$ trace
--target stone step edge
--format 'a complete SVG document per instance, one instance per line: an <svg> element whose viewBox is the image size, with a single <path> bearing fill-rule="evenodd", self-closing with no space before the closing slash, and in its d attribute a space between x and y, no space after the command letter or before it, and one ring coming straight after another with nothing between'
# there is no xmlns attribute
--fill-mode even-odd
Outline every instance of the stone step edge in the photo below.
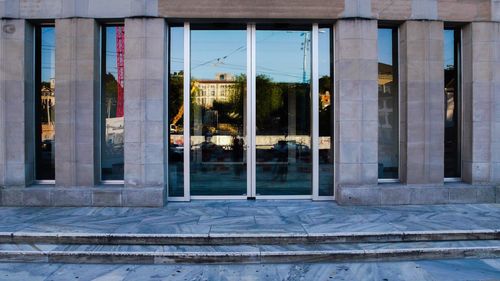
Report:
<svg viewBox="0 0 500 281"><path fill-rule="evenodd" d="M442 259L473 258L500 258L500 247L447 247L445 248L420 248L398 249L352 250L306 251L283 251L271 252L261 251L239 252L116 252L110 251L102 252L80 251L0 251L0 262L24 262L47 263L95 263L118 264L161 264L184 263L281 263L304 262L308 263L319 262L371 261L388 261Z"/></svg>
<svg viewBox="0 0 500 281"><path fill-rule="evenodd" d="M229 233L183 234L151 234L129 233L56 233L34 232L0 232L0 243L34 243L57 244L108 244L115 245L119 244L132 245L220 245L243 244L278 244L323 243L396 242L441 241L472 240L500 240L500 229L483 229L477 230L396 231L388 232L345 232L323 233Z"/></svg>

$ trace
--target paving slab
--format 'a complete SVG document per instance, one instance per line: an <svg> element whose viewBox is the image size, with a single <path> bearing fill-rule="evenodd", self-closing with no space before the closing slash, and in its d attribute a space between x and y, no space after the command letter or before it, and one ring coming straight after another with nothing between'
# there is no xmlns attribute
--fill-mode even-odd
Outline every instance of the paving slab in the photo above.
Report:
<svg viewBox="0 0 500 281"><path fill-rule="evenodd" d="M305 233L309 234L331 232L414 231L439 230L500 230L500 204L417 205L372 207L362 206L340 206L334 202L313 202L309 200L261 200L253 201L241 200L204 200L190 202L170 202L165 208L128 208L96 207L74 208L63 207L41 208L0 207L0 232L7 232L84 233L203 234L212 233L216 234L253 233Z"/></svg>

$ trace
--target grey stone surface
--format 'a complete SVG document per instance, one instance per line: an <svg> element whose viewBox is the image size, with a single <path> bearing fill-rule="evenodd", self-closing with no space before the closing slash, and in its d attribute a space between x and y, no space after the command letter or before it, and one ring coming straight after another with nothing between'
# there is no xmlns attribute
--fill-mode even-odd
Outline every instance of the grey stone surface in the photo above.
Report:
<svg viewBox="0 0 500 281"><path fill-rule="evenodd" d="M411 16L410 18L416 20L421 19L432 20L436 20L438 17L438 0L412 0L411 11L412 11Z"/></svg>
<svg viewBox="0 0 500 281"><path fill-rule="evenodd" d="M122 206L122 194L121 190L107 190L103 188L99 190L94 190L92 193L92 206Z"/></svg>
<svg viewBox="0 0 500 281"><path fill-rule="evenodd" d="M378 176L377 172L378 166L377 152L378 118L377 110L378 106L377 85L377 22L372 20L340 20L336 22L335 43L335 62L336 66L335 85L336 89L335 104L336 120L334 126L335 134L340 137L335 139L335 176L337 186L347 186L369 184L376 184ZM349 200L348 191L343 187L337 194L344 194L336 200ZM373 200L367 195L365 200ZM359 190L352 190L355 192L359 193Z"/></svg>
<svg viewBox="0 0 500 281"><path fill-rule="evenodd" d="M494 21L500 21L500 0L491 0L491 19Z"/></svg>
<svg viewBox="0 0 500 281"><path fill-rule="evenodd" d="M345 0L345 6L343 14L342 12L342 17L350 17L355 18L353 17L366 18L372 18L372 0Z"/></svg>
<svg viewBox="0 0 500 281"><path fill-rule="evenodd" d="M401 173L402 181L411 184L435 184L443 182L444 172L444 124L443 120L444 112L444 97L442 93L444 88L443 53L443 23L428 21L407 21L401 26L400 39L400 94L402 102L401 109L401 116L405 116L401 134L405 136L401 141L401 158L402 162Z"/></svg>
<svg viewBox="0 0 500 281"><path fill-rule="evenodd" d="M114 208L91 207L87 208L18 208L4 207L0 208L0 232L4 232L1 238L10 237L10 233L25 235L27 231L35 235L64 235L70 237L75 233L87 236L86 243L90 243L93 234L105 235L109 234L124 235L132 233L136 235L173 234L185 237L212 237L242 236L246 234L271 236L276 235L314 235L342 233L346 235L353 233L367 235L376 232L395 232L398 236L400 233L434 231L459 234L469 231L498 231L500 227L500 211L497 204L480 204L421 205L399 206L341 206L334 202L313 202L305 200L266 200L262 201L211 201L171 202L164 208L138 208L134 207ZM447 236L435 237L429 232L429 240L444 240ZM266 214L255 215L255 210L266 209ZM31 243L27 240L22 241L16 240L12 242ZM372 242L373 240L362 240L356 242ZM213 218L209 220L205 217L211 214ZM253 222L245 217L252 216ZM242 218L242 222L237 222L237 218ZM423 234L417 234L421 239Z"/></svg>
<svg viewBox="0 0 500 281"><path fill-rule="evenodd" d="M94 97L99 97L99 93L93 92L98 89L100 68L99 57L99 28L93 19L58 19L56 23L56 80L55 94L57 103L55 111L57 115L56 122L55 170L56 180L56 185L60 187L93 186L99 176L94 174L94 164L98 160L94 158L97 153L95 143L98 138L94 134L97 121L94 117L98 108L98 101L94 101ZM89 197L85 204L90 205Z"/></svg>
<svg viewBox="0 0 500 281"><path fill-rule="evenodd" d="M463 143L463 177L466 182L479 183L500 182L500 176L497 171L498 164L500 157L498 153L500 145L498 132L500 127L498 123L500 111L496 110L500 95L497 87L499 75L500 56L497 51L500 47L498 36L500 28L500 23L483 23L472 23L463 28L463 51L464 63L463 78L464 82L463 93L464 114L463 119L464 138Z"/></svg>
<svg viewBox="0 0 500 281"><path fill-rule="evenodd" d="M124 140L125 182L125 187L164 187L166 183L166 176L164 168L166 164L164 146L166 142L165 135L145 134L149 130L168 127L164 117L166 111L165 106L166 88L164 84L166 60L165 52L166 48L166 37L165 23L163 19L125 19L125 95L124 101L125 113L125 136ZM163 200L163 197L142 197L140 189L125 189L123 196L124 203L140 204L141 200Z"/></svg>
<svg viewBox="0 0 500 281"><path fill-rule="evenodd" d="M64 187L65 188L58 188L54 190L51 190L52 196L53 206L91 206L92 200L91 196L92 194L86 190L82 189L76 189Z"/></svg>
<svg viewBox="0 0 500 281"><path fill-rule="evenodd" d="M109 0L105 1L95 0L2 0L0 3L0 17L35 19L54 19L78 17L101 18L116 18L142 16L146 17L158 15L158 0Z"/></svg>
<svg viewBox="0 0 500 281"><path fill-rule="evenodd" d="M41 264L19 263L0 263L0 276L9 276L15 280L24 280L28 278L35 280L44 280L49 278L55 281L66 281L69 276L83 280L109 279L118 280L153 280L163 278L173 281L188 280L261 280L265 281L284 280L379 280L422 281L438 280L443 281L490 280L499 279L499 259L463 259L459 260L410 261L402 262L328 263L311 264L307 263L271 264L240 265L242 264L222 265L188 264L184 265L109 265Z"/></svg>
<svg viewBox="0 0 500 281"><path fill-rule="evenodd" d="M339 204L346 205L397 205L420 204L453 204L476 203L494 203L495 197L495 186L491 185L472 185L461 183L431 184L414 184L408 185L397 183L392 184L382 184L367 186L339 186L336 195L336 199Z"/></svg>
<svg viewBox="0 0 500 281"><path fill-rule="evenodd" d="M0 39L0 171L0 185L11 186L25 186L30 183L33 178L33 157L31 153L33 142L32 131L26 131L29 125L24 120L29 120L32 116L30 108L33 104L33 74L30 70L33 60L33 55L32 27L23 20L1 20L2 29Z"/></svg>

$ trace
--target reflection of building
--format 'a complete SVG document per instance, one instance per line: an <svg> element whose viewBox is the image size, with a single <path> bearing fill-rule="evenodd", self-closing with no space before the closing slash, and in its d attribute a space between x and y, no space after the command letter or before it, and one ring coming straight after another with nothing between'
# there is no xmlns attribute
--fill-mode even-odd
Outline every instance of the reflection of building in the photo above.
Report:
<svg viewBox="0 0 500 281"><path fill-rule="evenodd" d="M331 98L330 93L329 91L327 91L319 93L320 98L321 102L321 108L324 109L330 105L331 101L330 102Z"/></svg>
<svg viewBox="0 0 500 281"><path fill-rule="evenodd" d="M229 101L230 97L236 92L236 85L237 85L233 76L229 74L225 73L217 73L214 80L198 80L194 81L196 90L194 92L195 99L195 103L196 103L206 108L212 108L214 101L218 101L225 102Z"/></svg>
<svg viewBox="0 0 500 281"><path fill-rule="evenodd" d="M51 78L49 83L42 83L41 90L41 114L43 111L43 116L41 120L42 130L42 134L41 141L50 140L54 140L55 134L55 110L54 112L55 104L55 79Z"/></svg>

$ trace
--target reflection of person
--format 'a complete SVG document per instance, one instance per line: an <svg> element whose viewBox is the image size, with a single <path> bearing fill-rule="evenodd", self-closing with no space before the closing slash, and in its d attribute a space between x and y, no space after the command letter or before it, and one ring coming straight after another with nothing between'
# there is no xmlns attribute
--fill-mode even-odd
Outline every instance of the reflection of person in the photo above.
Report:
<svg viewBox="0 0 500 281"><path fill-rule="evenodd" d="M243 161L243 140L238 138L235 134L232 139L232 158L234 165L234 171L235 175L240 175L243 167L241 162Z"/></svg>
<svg viewBox="0 0 500 281"><path fill-rule="evenodd" d="M288 148L287 141L278 141L277 147L276 145L275 149L275 153L277 162L276 167L276 173L273 179L274 180L286 181L288 170Z"/></svg>

